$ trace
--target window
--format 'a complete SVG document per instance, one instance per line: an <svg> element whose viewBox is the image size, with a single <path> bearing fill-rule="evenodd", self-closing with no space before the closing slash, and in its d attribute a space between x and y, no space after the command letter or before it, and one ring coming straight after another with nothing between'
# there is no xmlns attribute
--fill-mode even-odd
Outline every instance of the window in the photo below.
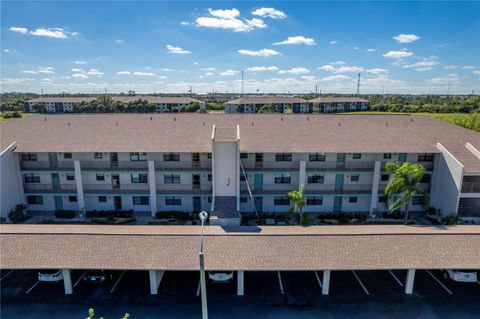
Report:
<svg viewBox="0 0 480 319"><path fill-rule="evenodd" d="M21 156L22 161L37 161L37 154L35 153L22 153Z"/></svg>
<svg viewBox="0 0 480 319"><path fill-rule="evenodd" d="M209 196L207 199L208 203L211 203L212 201L212 197Z"/></svg>
<svg viewBox="0 0 480 319"><path fill-rule="evenodd" d="M179 161L180 159L180 154L178 153L164 153L163 156L164 161Z"/></svg>
<svg viewBox="0 0 480 319"><path fill-rule="evenodd" d="M379 196L379 203L386 203L386 196Z"/></svg>
<svg viewBox="0 0 480 319"><path fill-rule="evenodd" d="M306 201L306 205L312 206L315 205L323 205L323 197L307 197Z"/></svg>
<svg viewBox="0 0 480 319"><path fill-rule="evenodd" d="M311 184L323 184L324 182L324 175L309 175L308 178L308 183Z"/></svg>
<svg viewBox="0 0 480 319"><path fill-rule="evenodd" d="M181 198L179 197L165 197L165 204L169 206L177 205L181 205L182 203Z"/></svg>
<svg viewBox="0 0 480 319"><path fill-rule="evenodd" d="M72 153L63 153L64 160L65 159L72 159Z"/></svg>
<svg viewBox="0 0 480 319"><path fill-rule="evenodd" d="M212 153L207 153L207 158L210 159L212 158Z"/></svg>
<svg viewBox="0 0 480 319"><path fill-rule="evenodd" d="M290 199L287 197L283 197L283 196L281 197L274 197L274 205L279 206L289 206L290 204Z"/></svg>
<svg viewBox="0 0 480 319"><path fill-rule="evenodd" d="M358 199L356 196L353 196L349 197L349 203L357 203Z"/></svg>
<svg viewBox="0 0 480 319"><path fill-rule="evenodd" d="M75 174L71 173L66 173L66 180L69 181L74 181L75 179Z"/></svg>
<svg viewBox="0 0 480 319"><path fill-rule="evenodd" d="M420 183L430 183L431 181L431 175L429 174L424 174L422 178Z"/></svg>
<svg viewBox="0 0 480 319"><path fill-rule="evenodd" d="M168 175L164 175L164 183L167 184L180 184L181 182L180 175L177 175L172 174Z"/></svg>
<svg viewBox="0 0 480 319"><path fill-rule="evenodd" d="M40 183L40 176L37 175L33 173L28 173L24 174L24 182L27 183Z"/></svg>
<svg viewBox="0 0 480 319"><path fill-rule="evenodd" d="M130 154L130 161L146 161L146 153L144 152L141 153L135 152L131 153Z"/></svg>
<svg viewBox="0 0 480 319"><path fill-rule="evenodd" d="M96 180L99 181L104 181L105 179L105 175L103 174L96 174Z"/></svg>
<svg viewBox="0 0 480 319"><path fill-rule="evenodd" d="M240 159L248 159L248 153L240 153Z"/></svg>
<svg viewBox="0 0 480 319"><path fill-rule="evenodd" d="M105 196L98 196L98 202L107 202L107 197Z"/></svg>
<svg viewBox="0 0 480 319"><path fill-rule="evenodd" d="M388 181L389 179L389 174L381 174L381 181Z"/></svg>
<svg viewBox="0 0 480 319"><path fill-rule="evenodd" d="M309 161L325 161L326 156L325 153L313 153L309 154Z"/></svg>
<svg viewBox="0 0 480 319"><path fill-rule="evenodd" d="M357 174L353 175L353 173L350 178L350 181L353 182L358 182L359 180L359 175Z"/></svg>
<svg viewBox="0 0 480 319"><path fill-rule="evenodd" d="M131 174L131 182L134 183L148 183L148 175L146 174Z"/></svg>
<svg viewBox="0 0 480 319"><path fill-rule="evenodd" d="M275 160L278 161L292 161L292 153L279 153L275 154Z"/></svg>
<svg viewBox="0 0 480 319"><path fill-rule="evenodd" d="M41 196L27 196L27 203L30 205L42 205L43 203L43 197Z"/></svg>
<svg viewBox="0 0 480 319"><path fill-rule="evenodd" d="M392 157L392 153L384 153L383 156L384 159L391 159Z"/></svg>
<svg viewBox="0 0 480 319"><path fill-rule="evenodd" d="M207 178L210 183L212 180L212 174L208 174L208 177Z"/></svg>
<svg viewBox="0 0 480 319"><path fill-rule="evenodd" d="M246 181L246 179L245 175L241 174L243 175L240 175L240 181Z"/></svg>
<svg viewBox="0 0 480 319"><path fill-rule="evenodd" d="M70 202L77 202L77 196L68 196L69 203Z"/></svg>
<svg viewBox="0 0 480 319"><path fill-rule="evenodd" d="M418 157L418 162L432 162L434 157L434 155L432 154L419 154Z"/></svg>
<svg viewBox="0 0 480 319"><path fill-rule="evenodd" d="M277 184L290 184L291 182L291 174L276 174L274 179L274 183Z"/></svg>
<svg viewBox="0 0 480 319"><path fill-rule="evenodd" d="M248 198L246 197L240 197L240 203L247 203L248 202Z"/></svg>
<svg viewBox="0 0 480 319"><path fill-rule="evenodd" d="M423 205L427 202L426 201L425 197L419 196L413 196L412 199L412 205Z"/></svg>
<svg viewBox="0 0 480 319"><path fill-rule="evenodd" d="M353 153L352 156L353 159L361 159L361 153Z"/></svg>
<svg viewBox="0 0 480 319"><path fill-rule="evenodd" d="M95 152L94 155L94 159L103 159L103 153L99 153Z"/></svg>
<svg viewBox="0 0 480 319"><path fill-rule="evenodd" d="M133 196L133 205L148 205L149 203L149 197L147 196Z"/></svg>

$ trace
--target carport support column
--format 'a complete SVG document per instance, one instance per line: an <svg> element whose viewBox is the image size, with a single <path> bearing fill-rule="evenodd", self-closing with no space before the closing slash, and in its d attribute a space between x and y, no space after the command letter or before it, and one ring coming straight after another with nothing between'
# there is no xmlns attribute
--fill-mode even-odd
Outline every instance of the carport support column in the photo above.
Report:
<svg viewBox="0 0 480 319"><path fill-rule="evenodd" d="M71 277L71 273L69 269L62 269L62 270L64 285L65 294L67 294L68 295L73 293L73 290Z"/></svg>
<svg viewBox="0 0 480 319"><path fill-rule="evenodd" d="M244 271L237 271L237 295L239 296L243 296L244 294Z"/></svg>
<svg viewBox="0 0 480 319"><path fill-rule="evenodd" d="M373 183L371 197L370 209L370 213L371 215L376 208L377 210L378 196L379 185L380 179L381 165L381 161L375 161L373 177Z"/></svg>
<svg viewBox="0 0 480 319"><path fill-rule="evenodd" d="M329 293L330 274L330 270L324 270L323 273L322 291L322 295L328 295Z"/></svg>
<svg viewBox="0 0 480 319"><path fill-rule="evenodd" d="M412 294L413 290L414 281L415 273L415 269L408 269L406 278L405 291L406 294Z"/></svg>
<svg viewBox="0 0 480 319"><path fill-rule="evenodd" d="M305 186L306 176L306 161L300 161L299 176L299 190L303 187Z"/></svg>
<svg viewBox="0 0 480 319"><path fill-rule="evenodd" d="M154 161L148 161L148 167L149 177L148 175L150 194L150 204L151 216L155 218L157 207L157 202L156 187L155 172Z"/></svg>
<svg viewBox="0 0 480 319"><path fill-rule="evenodd" d="M156 295L158 291L158 288L160 284L164 274L164 271L154 270L149 270L150 286L150 291L152 295Z"/></svg>
<svg viewBox="0 0 480 319"><path fill-rule="evenodd" d="M75 159L74 164L74 168L75 180L77 192L77 197L79 209L79 211L81 211L85 209L85 205L83 187L82 179L80 161Z"/></svg>

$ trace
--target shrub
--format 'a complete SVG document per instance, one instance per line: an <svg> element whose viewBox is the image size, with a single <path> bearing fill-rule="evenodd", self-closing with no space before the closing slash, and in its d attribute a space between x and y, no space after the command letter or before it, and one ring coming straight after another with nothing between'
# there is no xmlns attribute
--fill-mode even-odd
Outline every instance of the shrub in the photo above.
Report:
<svg viewBox="0 0 480 319"><path fill-rule="evenodd" d="M183 219L183 221L186 217L186 213L178 211L158 211L155 216L156 216L157 219L170 219L168 218Z"/></svg>
<svg viewBox="0 0 480 319"><path fill-rule="evenodd" d="M76 214L75 211L71 210L59 210L55 212L55 217L60 218L72 219L74 218Z"/></svg>
<svg viewBox="0 0 480 319"><path fill-rule="evenodd" d="M7 222L6 218L4 217L0 217L0 224L6 224Z"/></svg>
<svg viewBox="0 0 480 319"><path fill-rule="evenodd" d="M14 210L13 208L8 216L11 222L14 223L21 223L25 221L29 218L30 218L27 211L27 206L24 204L17 204Z"/></svg>
<svg viewBox="0 0 480 319"><path fill-rule="evenodd" d="M454 214L451 214L442 218L441 220L443 224L448 225L460 225L464 224L464 223L463 219L459 216L457 214L453 213Z"/></svg>
<svg viewBox="0 0 480 319"><path fill-rule="evenodd" d="M302 226L309 226L310 224L310 219L308 215L304 213L301 215L301 219L300 222Z"/></svg>
<svg viewBox="0 0 480 319"><path fill-rule="evenodd" d="M20 118L22 117L21 113L17 111L12 111L14 112L9 112L3 113L3 118L7 119L14 118Z"/></svg>

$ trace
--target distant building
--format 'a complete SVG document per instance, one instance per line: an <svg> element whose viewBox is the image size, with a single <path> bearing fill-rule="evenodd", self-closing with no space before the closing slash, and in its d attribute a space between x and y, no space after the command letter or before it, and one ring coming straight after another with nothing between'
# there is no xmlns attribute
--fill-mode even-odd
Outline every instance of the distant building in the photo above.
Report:
<svg viewBox="0 0 480 319"><path fill-rule="evenodd" d="M277 112L285 113L285 110L290 109L295 113L311 113L312 111L310 103L304 99L294 97L282 96L248 96L226 102L225 105L225 113L256 113L261 108L266 105L274 105Z"/></svg>
<svg viewBox="0 0 480 319"><path fill-rule="evenodd" d="M369 110L369 101L367 100L355 97L319 97L308 101L313 104L313 111L321 113L342 112L361 111L365 111Z"/></svg>
<svg viewBox="0 0 480 319"><path fill-rule="evenodd" d="M185 108L191 103L198 102L201 109L205 109L205 102L200 100L195 99L188 97L169 97L147 96L116 96L112 97L114 101L119 101L123 103L127 103L136 101L141 100L146 100L150 104L156 104L156 112L171 112L180 111Z"/></svg>

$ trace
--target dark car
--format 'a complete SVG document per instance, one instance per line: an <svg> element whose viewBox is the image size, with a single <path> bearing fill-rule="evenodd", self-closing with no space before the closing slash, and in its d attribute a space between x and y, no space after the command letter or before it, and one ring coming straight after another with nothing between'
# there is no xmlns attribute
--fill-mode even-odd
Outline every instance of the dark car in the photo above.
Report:
<svg viewBox="0 0 480 319"><path fill-rule="evenodd" d="M89 270L91 271L87 271L83 278L83 281L87 283L103 283L107 281L111 281L113 277L112 273L102 270Z"/></svg>

